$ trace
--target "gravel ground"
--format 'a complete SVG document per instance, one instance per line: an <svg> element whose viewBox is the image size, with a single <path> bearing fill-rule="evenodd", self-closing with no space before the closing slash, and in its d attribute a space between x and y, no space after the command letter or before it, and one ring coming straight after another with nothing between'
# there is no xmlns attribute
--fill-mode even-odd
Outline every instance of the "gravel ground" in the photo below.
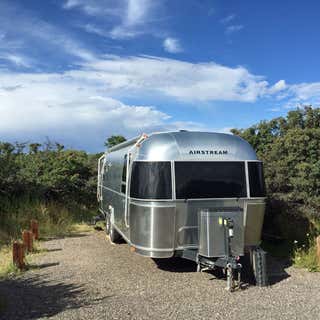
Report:
<svg viewBox="0 0 320 320"><path fill-rule="evenodd" d="M264 288L250 286L245 289L230 293L225 290L226 282L215 278L211 273L195 273L195 265L188 261L179 259L155 261L130 252L127 244L112 245L105 237L103 232L94 232L61 239L46 241L44 245L48 252L35 258L33 267L20 278L0 282L0 295L7 297L7 311L0 319L80 319L243 319L320 319L320 276L290 267L284 269L280 262L273 260L270 269L272 286Z"/></svg>

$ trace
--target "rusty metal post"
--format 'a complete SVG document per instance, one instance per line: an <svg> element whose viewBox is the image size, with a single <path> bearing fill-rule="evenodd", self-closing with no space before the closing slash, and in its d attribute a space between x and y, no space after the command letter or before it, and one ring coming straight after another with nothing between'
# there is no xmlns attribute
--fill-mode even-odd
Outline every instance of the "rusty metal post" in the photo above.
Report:
<svg viewBox="0 0 320 320"><path fill-rule="evenodd" d="M39 239L39 225L37 220L31 220L31 230L33 234L34 239L37 240Z"/></svg>
<svg viewBox="0 0 320 320"><path fill-rule="evenodd" d="M316 239L317 253L318 263L320 267L320 237L319 235Z"/></svg>
<svg viewBox="0 0 320 320"><path fill-rule="evenodd" d="M24 245L21 243L17 241L16 240L13 244L13 264L18 267L16 268L22 269L25 267L24 256Z"/></svg>
<svg viewBox="0 0 320 320"><path fill-rule="evenodd" d="M33 235L31 231L25 230L22 233L23 244L26 251L29 252L33 251Z"/></svg>
<svg viewBox="0 0 320 320"><path fill-rule="evenodd" d="M34 248L33 247L33 235L32 231L28 231L29 233L29 252L32 252Z"/></svg>

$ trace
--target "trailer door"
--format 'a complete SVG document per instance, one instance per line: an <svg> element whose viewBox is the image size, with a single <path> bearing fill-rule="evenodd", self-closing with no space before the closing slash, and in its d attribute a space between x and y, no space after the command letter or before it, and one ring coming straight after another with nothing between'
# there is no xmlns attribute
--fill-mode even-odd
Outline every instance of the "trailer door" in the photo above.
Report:
<svg viewBox="0 0 320 320"><path fill-rule="evenodd" d="M103 177L105 170L105 155L104 155L100 157L98 161L98 175L97 192L97 198L98 202L102 202L103 198L102 188L103 186Z"/></svg>

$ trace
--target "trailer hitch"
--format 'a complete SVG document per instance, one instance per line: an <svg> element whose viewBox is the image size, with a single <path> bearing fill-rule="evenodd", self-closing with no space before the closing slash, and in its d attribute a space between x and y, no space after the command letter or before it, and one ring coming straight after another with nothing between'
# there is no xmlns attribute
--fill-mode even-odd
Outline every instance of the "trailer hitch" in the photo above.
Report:
<svg viewBox="0 0 320 320"><path fill-rule="evenodd" d="M214 258L210 258L198 255L197 260L198 265L197 269L198 271L213 270L217 267L222 268L223 271L227 278L227 285L226 290L232 292L235 288L240 287L241 283L241 272L242 266L239 262L239 256L232 256L231 240L234 236L234 223L233 219L229 218L224 218L220 217L219 220L219 224L224 227L225 253L225 257Z"/></svg>

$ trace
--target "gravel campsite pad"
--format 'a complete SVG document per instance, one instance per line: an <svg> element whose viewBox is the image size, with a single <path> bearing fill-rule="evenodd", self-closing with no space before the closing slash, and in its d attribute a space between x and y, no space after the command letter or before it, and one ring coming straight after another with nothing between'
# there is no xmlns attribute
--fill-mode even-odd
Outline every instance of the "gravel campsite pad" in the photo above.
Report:
<svg viewBox="0 0 320 320"><path fill-rule="evenodd" d="M107 241L103 232L90 232L60 239L56 239L44 242L43 246L47 252L36 257L30 270L17 279L0 281L0 293L6 300L7 305L5 314L0 315L0 319L43 319L49 317L53 319L200 319L319 319L320 311L320 274L311 273L291 267L287 268L275 260L268 264L271 277L271 286L264 288L250 286L245 289L232 293L225 291L226 281L215 278L211 273L195 273L195 264L181 259L156 260L142 257L129 251L129 246L125 243L114 245Z"/></svg>

